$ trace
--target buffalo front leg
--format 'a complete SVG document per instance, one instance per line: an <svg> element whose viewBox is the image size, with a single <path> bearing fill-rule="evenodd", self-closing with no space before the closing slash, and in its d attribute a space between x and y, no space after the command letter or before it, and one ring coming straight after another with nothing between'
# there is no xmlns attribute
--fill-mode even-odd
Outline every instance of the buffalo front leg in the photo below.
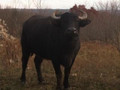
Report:
<svg viewBox="0 0 120 90"><path fill-rule="evenodd" d="M41 69L41 64L43 60L41 57L37 56L36 55L34 61L37 73L38 79L39 82L45 81L44 80L42 76Z"/></svg>
<svg viewBox="0 0 120 90"><path fill-rule="evenodd" d="M69 82L68 78L69 80L69 78L71 67L65 67L64 74L64 80L63 85L64 83L64 88L66 89L70 87Z"/></svg>
<svg viewBox="0 0 120 90"><path fill-rule="evenodd" d="M25 71L26 71L28 61L29 55L29 53L23 52L22 59L22 73L21 78L20 78L23 83L25 83L26 79Z"/></svg>
<svg viewBox="0 0 120 90"><path fill-rule="evenodd" d="M52 64L53 62L53 66L56 74L57 82L57 87L56 88L57 90L61 90L62 88L62 74L61 70L60 65L59 63L53 61Z"/></svg>
<svg viewBox="0 0 120 90"><path fill-rule="evenodd" d="M69 77L72 65L73 65L74 61L76 56L74 56L74 58L72 60L71 64L69 65L66 64L64 71L64 80L63 85L64 83L64 88L67 89L70 87L69 82Z"/></svg>

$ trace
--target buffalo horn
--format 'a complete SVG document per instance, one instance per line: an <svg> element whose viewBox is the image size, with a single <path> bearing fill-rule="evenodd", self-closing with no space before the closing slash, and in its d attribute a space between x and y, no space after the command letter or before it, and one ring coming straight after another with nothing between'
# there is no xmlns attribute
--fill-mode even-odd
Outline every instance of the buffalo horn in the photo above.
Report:
<svg viewBox="0 0 120 90"><path fill-rule="evenodd" d="M87 18L87 13L85 11L81 10L79 11L83 13L83 16L78 16L78 18L82 20Z"/></svg>
<svg viewBox="0 0 120 90"><path fill-rule="evenodd" d="M60 16L56 16L56 12L55 11L52 15L52 18L56 19L60 19L61 17Z"/></svg>

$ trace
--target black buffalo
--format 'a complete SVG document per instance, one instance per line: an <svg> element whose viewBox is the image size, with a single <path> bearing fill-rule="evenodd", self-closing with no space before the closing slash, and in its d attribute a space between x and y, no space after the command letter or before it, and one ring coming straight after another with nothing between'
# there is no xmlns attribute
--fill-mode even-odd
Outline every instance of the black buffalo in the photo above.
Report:
<svg viewBox="0 0 120 90"><path fill-rule="evenodd" d="M24 23L23 28L21 39L22 53L22 70L21 81L25 83L26 79L25 73L28 61L29 56L34 53L35 54L35 58L34 60L37 73L39 82L42 82L43 80L40 67L43 60L44 59L49 59L51 60L56 74L57 82L57 88L59 88L59 90L62 86L62 73L60 67L62 64L64 67L64 80L63 82L64 88L68 88L69 86L68 78L69 78L70 71L76 56L80 48L80 37L79 33L80 27L83 27L90 23L90 20L87 19L87 13L83 11L81 11L83 14L83 16L79 16L71 12L67 12L58 17L54 12L53 15L54 16L46 17L42 17L38 15L33 16Z"/></svg>

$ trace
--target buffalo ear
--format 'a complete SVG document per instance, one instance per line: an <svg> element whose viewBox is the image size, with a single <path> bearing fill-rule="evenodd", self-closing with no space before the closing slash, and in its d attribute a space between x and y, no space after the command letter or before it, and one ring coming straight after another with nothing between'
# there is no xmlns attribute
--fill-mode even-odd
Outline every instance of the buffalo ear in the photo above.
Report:
<svg viewBox="0 0 120 90"><path fill-rule="evenodd" d="M85 20L81 20L79 21L79 25L80 27L84 27L92 22L90 21L92 20L86 19Z"/></svg>

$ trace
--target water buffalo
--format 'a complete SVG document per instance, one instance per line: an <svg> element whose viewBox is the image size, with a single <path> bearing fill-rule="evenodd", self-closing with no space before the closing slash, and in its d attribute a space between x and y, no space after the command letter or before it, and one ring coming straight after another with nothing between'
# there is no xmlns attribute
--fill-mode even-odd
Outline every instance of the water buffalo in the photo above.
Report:
<svg viewBox="0 0 120 90"><path fill-rule="evenodd" d="M25 83L26 79L25 73L28 61L29 56L34 53L35 54L35 58L34 60L37 73L39 82L42 82L43 80L42 74L41 73L41 69L40 67L43 60L43 59L47 59L51 60L52 63L56 74L57 82L57 88L60 89L61 89L62 85L62 73L60 67L62 64L64 67L64 79L63 84L65 89L67 89L69 86L68 78L69 78L70 71L76 56L80 48L80 35L79 33L80 27L83 27L89 24L91 20L87 19L87 13L83 11L81 11L83 15L82 16L74 14L75 13L70 12L66 12L62 14L59 16L56 15L56 13L53 13L53 15L48 17L42 17L38 15L33 16L26 21L23 26L22 36L21 37L22 55L22 70L21 81Z"/></svg>

